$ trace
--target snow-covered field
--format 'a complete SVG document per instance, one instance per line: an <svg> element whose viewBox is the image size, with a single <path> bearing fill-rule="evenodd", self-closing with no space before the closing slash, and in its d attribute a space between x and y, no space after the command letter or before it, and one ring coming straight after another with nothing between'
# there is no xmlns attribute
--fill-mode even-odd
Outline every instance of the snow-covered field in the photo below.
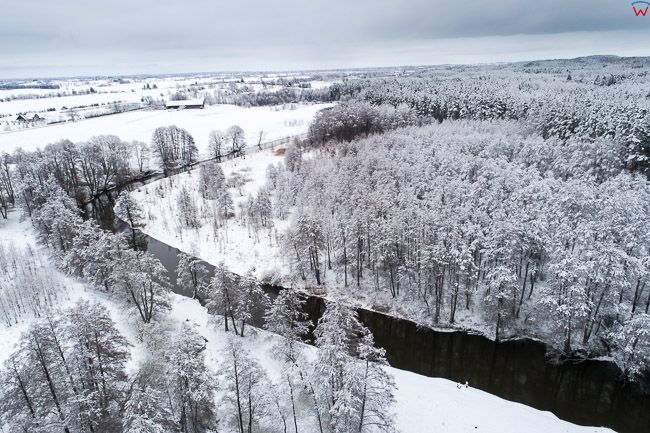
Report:
<svg viewBox="0 0 650 433"><path fill-rule="evenodd" d="M475 389L462 387L448 380L429 378L391 368L390 373L394 375L397 387L395 412L399 431L403 433L443 432L448 433L464 433L473 431L493 433L586 433L609 432L609 429L577 426L560 420L550 413L539 411L523 405L507 401ZM114 299L104 296L82 284L59 273L50 262L46 250L37 245L34 233L28 220L19 221L17 212L11 212L9 220L0 220L1 242L24 246L31 244L53 277L61 278L69 288L67 295L61 299L59 306L64 308L79 299L86 299L98 302L109 311L119 330L131 343L131 359L126 370L130 373L135 372L138 364L146 355L146 351L136 335L134 323L128 318L124 309ZM173 295L169 327L180 327L182 322L189 321L194 322L199 333L207 339L207 352L206 361L209 367L216 370L222 361L222 351L227 337L216 319L208 315L207 310L196 301L177 295ZM277 337L259 329L249 330L249 335L243 339L243 344L274 378L279 375L280 365L273 360L270 351ZM4 361L12 351L22 331L28 327L29 320L10 327L0 325L0 361ZM304 346L303 350L314 356L316 348Z"/></svg>
<svg viewBox="0 0 650 433"><path fill-rule="evenodd" d="M212 75L201 77L186 77L142 78L135 80L103 79L90 80L80 79L56 80L49 83L60 86L56 89L27 88L9 89L0 89L0 115L13 115L23 112L39 112L50 109L60 110L64 107L88 106L92 104L105 104L117 101L128 102L140 102L142 97L148 96L155 99L168 98L170 93L191 85L205 86L209 89L227 87L235 78L217 75ZM263 89L260 82L264 77L258 76L246 77L246 84L257 90ZM326 87L332 83L324 81L312 81L312 88L319 88ZM266 90L273 90L280 87L267 86ZM21 99L27 96L38 96L38 98ZM86 93L92 88L95 93Z"/></svg>
<svg viewBox="0 0 650 433"><path fill-rule="evenodd" d="M119 101L122 102L140 102L143 96L151 96L156 98L160 98L160 90L155 89L153 90L143 90L136 92L123 92L99 93L32 99L15 99L4 102L0 102L0 114L7 114L14 115L21 112L38 112L54 108L55 110L59 111L64 107L70 108L80 106L88 106L94 104L106 104ZM51 92L57 92L57 90L47 89Z"/></svg>
<svg viewBox="0 0 650 433"><path fill-rule="evenodd" d="M175 125L188 130L193 136L201 153L205 153L208 146L208 135L211 130L224 129L236 124L244 128L248 143L257 143L257 137L260 131L264 132L263 141L267 141L304 133L315 113L332 104L299 104L293 109L281 109L277 107L264 107L244 108L232 105L222 105L208 106L204 109L194 110L167 111L163 110L130 112L97 118L42 127L0 133L0 152L12 152L18 147L31 151L62 139L68 139L72 141L84 141L93 136L105 134L117 135L124 140L140 140L148 143L151 139L152 133L157 127Z"/></svg>

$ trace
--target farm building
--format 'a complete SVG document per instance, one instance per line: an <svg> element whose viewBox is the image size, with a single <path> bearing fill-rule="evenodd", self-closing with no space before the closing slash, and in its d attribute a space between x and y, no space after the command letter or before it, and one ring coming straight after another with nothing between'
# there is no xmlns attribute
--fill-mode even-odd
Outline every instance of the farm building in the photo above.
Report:
<svg viewBox="0 0 650 433"><path fill-rule="evenodd" d="M193 99L189 100L181 100L169 101L165 104L167 109L203 109L205 104L204 99Z"/></svg>
<svg viewBox="0 0 650 433"><path fill-rule="evenodd" d="M45 119L37 114L29 115L31 114L19 114L16 119L16 122L21 123L36 123L43 122L46 120Z"/></svg>

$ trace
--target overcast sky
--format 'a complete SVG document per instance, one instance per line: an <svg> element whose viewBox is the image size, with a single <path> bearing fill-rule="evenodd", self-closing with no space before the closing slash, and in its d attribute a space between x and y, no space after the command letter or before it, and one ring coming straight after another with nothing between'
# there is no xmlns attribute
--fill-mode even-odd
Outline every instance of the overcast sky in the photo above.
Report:
<svg viewBox="0 0 650 433"><path fill-rule="evenodd" d="M649 55L650 17L636 17L628 0L311 0L221 0L0 0L0 77L27 77L248 70L278 70L455 63L473 63L571 57L594 54Z"/></svg>

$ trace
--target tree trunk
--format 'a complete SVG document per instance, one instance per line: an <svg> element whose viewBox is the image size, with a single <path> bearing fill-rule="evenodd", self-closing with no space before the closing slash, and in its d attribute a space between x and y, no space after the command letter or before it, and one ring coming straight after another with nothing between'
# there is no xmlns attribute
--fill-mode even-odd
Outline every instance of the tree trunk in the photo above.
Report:
<svg viewBox="0 0 650 433"><path fill-rule="evenodd" d="M63 414L57 393L46 362L41 346L36 337L34 337L34 341L36 345L35 351L36 353L44 373L48 386L51 395L59 416L60 421L64 424L64 433L71 433L65 421L65 417Z"/></svg>
<svg viewBox="0 0 650 433"><path fill-rule="evenodd" d="M361 253L363 246L363 241L361 237L359 236L357 240L357 287L360 287L360 280L362 277L362 264Z"/></svg>
<svg viewBox="0 0 650 433"><path fill-rule="evenodd" d="M521 294L516 312L516 318L519 318L520 314L521 307L523 303L524 295L526 287L526 282L528 275L530 262L528 261L527 261L525 269Z"/></svg>
<svg viewBox="0 0 650 433"><path fill-rule="evenodd" d="M530 290L528 295L528 299L530 300L532 296L534 288L535 281L536 279L537 270L534 270L530 275Z"/></svg>
<svg viewBox="0 0 650 433"><path fill-rule="evenodd" d="M327 243L327 251L328 269L330 270L332 269L331 258L331 244L329 234L328 232Z"/></svg>
<svg viewBox="0 0 650 433"><path fill-rule="evenodd" d="M583 344L587 344L591 336L596 317L598 313L606 292L607 288L604 288L594 311L590 316L585 327L583 338Z"/></svg>
<svg viewBox="0 0 650 433"><path fill-rule="evenodd" d="M21 391L29 410L32 418L36 418L35 413L32 402L27 392L27 390L18 371L16 367L15 362L12 361L12 368L18 381Z"/></svg>
<svg viewBox="0 0 650 433"><path fill-rule="evenodd" d="M569 318L568 321L566 333L566 337L564 347L564 351L567 355L571 353L571 340L572 328L571 321Z"/></svg>
<svg viewBox="0 0 650 433"><path fill-rule="evenodd" d="M346 239L344 234L342 235L343 245L343 252L344 272L344 286L347 287L348 285L347 263L348 264L347 258L347 254Z"/></svg>
<svg viewBox="0 0 650 433"><path fill-rule="evenodd" d="M242 412L240 396L239 382L239 378L237 364L234 360L234 373L235 385L236 397L238 413L238 419L239 429L240 433L244 433L243 415Z"/></svg>
<svg viewBox="0 0 650 433"><path fill-rule="evenodd" d="M501 312L498 312L497 314L496 329L495 336L495 340L498 344L500 337L499 332L501 324Z"/></svg>
<svg viewBox="0 0 650 433"><path fill-rule="evenodd" d="M294 425L295 432L293 433L298 433L297 419L294 394L293 384L289 376L287 374L287 380L289 387L290 391L290 395L292 407L292 413ZM286 424L285 426L285 431L286 429Z"/></svg>
<svg viewBox="0 0 650 433"><path fill-rule="evenodd" d="M318 402L315 391L313 387L310 382L309 386L311 395L312 395L314 403L314 409L315 409L320 433L324 433L322 422L322 419Z"/></svg>
<svg viewBox="0 0 650 433"><path fill-rule="evenodd" d="M452 294L452 296L450 308L450 322L451 324L455 323L455 315L457 306L457 302L459 291L459 277L460 276L456 275L456 281Z"/></svg>
<svg viewBox="0 0 650 433"><path fill-rule="evenodd" d="M363 428L364 424L365 411L367 398L367 380L369 368L369 362L367 359L366 362L364 376L364 387L362 395L361 410L360 408L359 422L358 433L362 433Z"/></svg>
<svg viewBox="0 0 650 433"><path fill-rule="evenodd" d="M632 315L634 315L638 302L640 299L643 293L645 286L645 282L641 287L640 283L640 279L637 279L637 283L633 300L632 311L631 309Z"/></svg>

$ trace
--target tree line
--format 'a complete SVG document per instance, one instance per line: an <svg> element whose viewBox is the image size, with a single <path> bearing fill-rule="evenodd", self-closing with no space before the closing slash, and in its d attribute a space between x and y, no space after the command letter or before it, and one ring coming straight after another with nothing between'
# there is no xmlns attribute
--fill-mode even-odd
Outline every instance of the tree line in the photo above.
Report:
<svg viewBox="0 0 650 433"><path fill-rule="evenodd" d="M31 198L26 195L50 176L71 196L81 203L86 203L109 189L125 185L155 170L153 163L167 176L194 165L199 161L198 149L193 136L185 129L172 125L167 127L159 127L153 132L150 144L140 141L125 141L114 135L103 135L92 137L88 141L75 143L69 140L60 140L34 152L28 152L18 149L12 154L4 153L0 155L0 217L6 220L8 210L16 205L19 200L29 205ZM247 145L245 133L239 125L233 125L224 131L214 130L209 133L209 157L219 162L225 158L243 156ZM15 187L17 178L23 187L19 192Z"/></svg>
<svg viewBox="0 0 650 433"><path fill-rule="evenodd" d="M404 77L378 77L345 81L336 85L336 93L343 103L328 112L321 112L311 132L311 140L319 142L329 139L351 139L357 136L374 132L365 118L369 109L361 104L365 102L377 107L408 110L423 123L439 122L462 119L481 120L498 119L517 120L528 124L545 138L578 139L588 142L603 139L611 140L621 149L620 160L630 170L650 176L650 107L647 96L648 75L644 72L637 72L632 64L609 65L610 77L619 77L606 86L602 85L603 65L569 64L563 69L540 69L524 65L503 65L486 68L464 67L428 71ZM374 114L375 122L379 123L379 116Z"/></svg>

